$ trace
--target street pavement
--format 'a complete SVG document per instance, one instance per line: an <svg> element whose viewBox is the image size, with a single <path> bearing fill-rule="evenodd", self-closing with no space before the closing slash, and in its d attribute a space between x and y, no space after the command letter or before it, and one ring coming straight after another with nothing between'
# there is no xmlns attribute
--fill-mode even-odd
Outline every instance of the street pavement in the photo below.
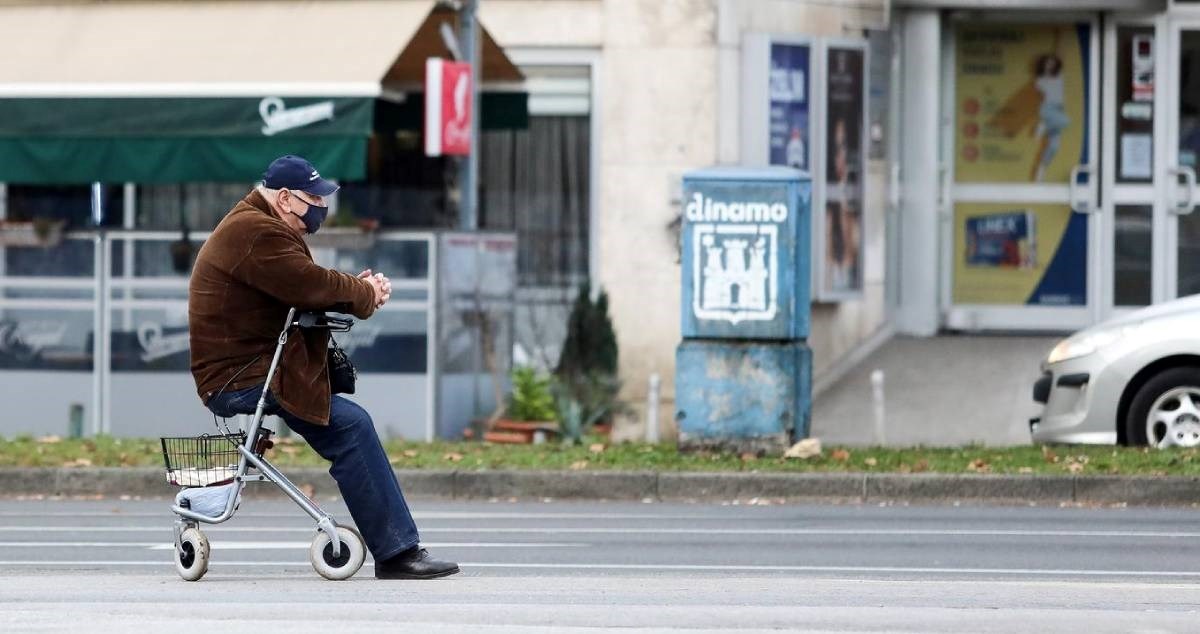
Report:
<svg viewBox="0 0 1200 634"><path fill-rule="evenodd" d="M117 632L174 629L232 632L581 632L614 627L625 631L996 632L1197 632L1200 622L1200 511L1187 509L946 506L574 503L412 501L425 544L436 555L461 561L463 574L436 581L375 581L370 562L349 582L329 582L317 577L306 560L313 524L288 501L248 499L230 523L206 528L214 553L208 574L196 584L179 580L171 563L171 516L165 500L0 500L0 632ZM321 501L337 517L349 519L341 503Z"/></svg>

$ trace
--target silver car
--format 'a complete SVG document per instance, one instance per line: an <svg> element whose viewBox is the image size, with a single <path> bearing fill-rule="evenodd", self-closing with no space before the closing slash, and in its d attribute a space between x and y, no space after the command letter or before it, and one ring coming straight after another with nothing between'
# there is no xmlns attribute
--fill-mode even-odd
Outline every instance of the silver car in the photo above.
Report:
<svg viewBox="0 0 1200 634"><path fill-rule="evenodd" d="M1033 442L1147 445L1157 447L1200 446L1200 295L1193 295L1147 308L1080 331L1059 343L1042 364L1043 375L1034 386L1034 400L1045 405L1040 416L1030 421Z"/></svg>

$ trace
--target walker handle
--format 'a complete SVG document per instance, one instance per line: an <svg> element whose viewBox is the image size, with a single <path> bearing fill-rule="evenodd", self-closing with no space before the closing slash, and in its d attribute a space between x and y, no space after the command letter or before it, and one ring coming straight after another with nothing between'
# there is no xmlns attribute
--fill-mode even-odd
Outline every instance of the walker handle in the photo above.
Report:
<svg viewBox="0 0 1200 634"><path fill-rule="evenodd" d="M327 329L333 332L345 332L349 330L353 324L353 320L347 318L331 317L322 311L308 311L299 313L292 326L297 326L301 328L318 328Z"/></svg>

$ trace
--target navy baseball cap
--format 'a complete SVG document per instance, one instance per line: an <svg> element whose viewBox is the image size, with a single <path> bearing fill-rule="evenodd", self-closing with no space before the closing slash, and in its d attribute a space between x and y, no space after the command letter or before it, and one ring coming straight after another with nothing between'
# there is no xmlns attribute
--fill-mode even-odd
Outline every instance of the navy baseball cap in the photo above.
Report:
<svg viewBox="0 0 1200 634"><path fill-rule="evenodd" d="M293 155L285 155L274 160L264 173L263 184L267 189L283 189L296 190L319 196L327 196L335 192L339 189L338 185L321 177L313 165L304 158Z"/></svg>

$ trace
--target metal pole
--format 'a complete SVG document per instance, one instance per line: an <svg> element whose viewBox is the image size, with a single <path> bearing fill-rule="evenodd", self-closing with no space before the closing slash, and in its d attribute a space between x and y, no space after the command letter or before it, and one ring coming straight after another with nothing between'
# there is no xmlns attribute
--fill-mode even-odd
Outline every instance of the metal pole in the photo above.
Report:
<svg viewBox="0 0 1200 634"><path fill-rule="evenodd" d="M469 231L477 228L478 161L480 108L480 93L479 86L482 76L479 60L479 37L476 13L479 0L463 0L460 12L460 46L464 61L470 62L471 68L470 82L471 92L470 153L460 161L459 170L460 200L459 219L460 229Z"/></svg>
<svg viewBox="0 0 1200 634"><path fill-rule="evenodd" d="M96 230L94 241L94 272L95 286L93 330L93 389L91 426L93 435L103 434L103 402L106 396L103 392L103 375L106 371L105 364L103 328L105 323L103 316L108 304L105 299L104 240L102 224L103 216L102 189L100 182L93 182L91 192L92 220Z"/></svg>
<svg viewBox="0 0 1200 634"><path fill-rule="evenodd" d="M885 378L882 370L876 369L871 373L870 378L872 389L872 394L874 426L874 441L877 446L882 447L886 445L886 434L885 413L886 411L884 385Z"/></svg>
<svg viewBox="0 0 1200 634"><path fill-rule="evenodd" d="M649 387L647 401L646 433L645 440L649 443L658 443L660 438L658 416L660 397L660 377L658 373L652 373L649 378Z"/></svg>

